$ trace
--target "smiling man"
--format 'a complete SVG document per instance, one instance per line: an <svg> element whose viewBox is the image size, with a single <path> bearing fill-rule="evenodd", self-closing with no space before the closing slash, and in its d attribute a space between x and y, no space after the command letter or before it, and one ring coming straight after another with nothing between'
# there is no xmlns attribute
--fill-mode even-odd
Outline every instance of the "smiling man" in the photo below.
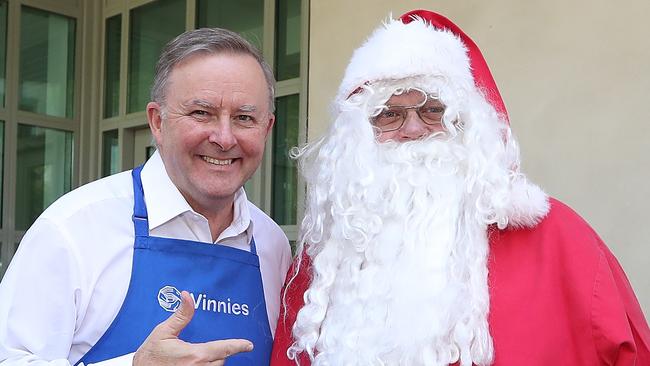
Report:
<svg viewBox="0 0 650 366"><path fill-rule="evenodd" d="M127 365L223 364L228 357L228 365L268 365L279 308L280 291L291 257L288 241L281 229L267 216L247 200L243 185L260 165L266 140L274 123L274 79L271 71L256 49L238 35L224 29L200 29L181 34L164 48L157 65L147 116L158 150L144 166L105 178L72 191L49 207L26 233L0 287L0 365L36 363L40 365L108 364Z"/></svg>
<svg viewBox="0 0 650 366"><path fill-rule="evenodd" d="M205 215L208 220L213 242L232 221L234 196L259 166L263 154L265 142L274 122L268 88L264 84L264 73L257 60L249 54L197 54L177 65L173 70L165 86L167 93L161 99L154 95L155 101L149 103L147 109L150 126L168 175L192 208Z"/></svg>

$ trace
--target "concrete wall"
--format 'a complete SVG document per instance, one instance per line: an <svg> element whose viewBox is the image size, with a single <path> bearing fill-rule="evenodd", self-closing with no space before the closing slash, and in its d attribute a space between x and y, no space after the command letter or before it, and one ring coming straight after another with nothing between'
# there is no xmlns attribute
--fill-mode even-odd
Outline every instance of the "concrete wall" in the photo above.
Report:
<svg viewBox="0 0 650 366"><path fill-rule="evenodd" d="M647 20L650 10L650 1L632 0L624 2L574 0L570 1L553 0L530 2L511 0L426 1L406 0L311 0L310 29L308 132L310 141L323 133L329 123L329 103L333 99L351 53L391 11L395 17L411 9L424 8L437 11L449 17L477 42L491 68L510 114L512 128L521 145L524 172L550 194L569 204L591 224L616 254L627 273L647 316L650 311L650 174L650 24Z"/></svg>

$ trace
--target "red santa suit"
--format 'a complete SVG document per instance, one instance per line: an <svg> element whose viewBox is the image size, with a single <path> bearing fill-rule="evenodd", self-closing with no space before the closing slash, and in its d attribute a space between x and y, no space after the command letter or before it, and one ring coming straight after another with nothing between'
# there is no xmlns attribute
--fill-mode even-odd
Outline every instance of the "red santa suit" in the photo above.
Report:
<svg viewBox="0 0 650 366"><path fill-rule="evenodd" d="M492 226L489 230L490 253L488 261L490 300L489 325L494 344L494 366L603 365L650 365L650 329L627 278L617 260L591 227L570 208L556 200L551 200L551 208L547 216L534 228L498 230ZM293 343L291 331L297 312L303 306L303 294L311 282L309 265L305 259L297 276L287 290L286 303L276 330L271 366L293 366L296 362L287 358L286 350ZM300 365L311 365L303 352Z"/></svg>

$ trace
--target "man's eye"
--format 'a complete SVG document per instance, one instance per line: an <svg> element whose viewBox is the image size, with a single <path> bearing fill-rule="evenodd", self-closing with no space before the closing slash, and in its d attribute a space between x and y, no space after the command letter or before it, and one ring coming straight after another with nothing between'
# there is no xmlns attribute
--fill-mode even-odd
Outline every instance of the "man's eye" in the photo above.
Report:
<svg viewBox="0 0 650 366"><path fill-rule="evenodd" d="M399 112L398 112L394 110L387 110L385 111L384 111L377 116L380 118L394 118L400 115Z"/></svg>
<svg viewBox="0 0 650 366"><path fill-rule="evenodd" d="M235 115L235 120L239 121L240 122L250 122L254 121L254 120L253 116L247 115L237 115L236 117Z"/></svg>
<svg viewBox="0 0 650 366"><path fill-rule="evenodd" d="M444 113L445 109L446 108L438 106L434 106L432 107L425 107L421 109L422 112L429 113Z"/></svg>
<svg viewBox="0 0 650 366"><path fill-rule="evenodd" d="M198 117L204 117L208 116L208 112L203 110L195 110L191 112L190 115Z"/></svg>

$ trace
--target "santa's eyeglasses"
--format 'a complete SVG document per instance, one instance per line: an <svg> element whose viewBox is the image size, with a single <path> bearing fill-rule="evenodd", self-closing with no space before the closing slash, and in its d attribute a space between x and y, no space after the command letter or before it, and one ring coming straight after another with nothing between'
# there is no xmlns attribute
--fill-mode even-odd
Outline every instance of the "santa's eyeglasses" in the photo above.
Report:
<svg viewBox="0 0 650 366"><path fill-rule="evenodd" d="M425 97L424 100L416 105L407 106L393 105L387 105L381 106L377 115L371 117L371 121L372 125L378 128L382 132L388 132L398 130L403 126L408 114L408 110L414 109L418 116L425 124L433 126L438 125L445 127L442 121L445 110L445 105L438 99L436 95L432 95L423 93Z"/></svg>

